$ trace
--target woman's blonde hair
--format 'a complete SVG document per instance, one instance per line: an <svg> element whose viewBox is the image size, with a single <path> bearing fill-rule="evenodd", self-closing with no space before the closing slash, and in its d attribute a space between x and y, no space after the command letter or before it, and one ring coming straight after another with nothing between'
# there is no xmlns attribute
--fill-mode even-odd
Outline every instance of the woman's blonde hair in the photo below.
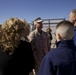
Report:
<svg viewBox="0 0 76 75"><path fill-rule="evenodd" d="M17 18L11 18L5 22L1 27L2 34L1 41L1 47L4 51L8 51L12 52L16 49L14 48L17 48L22 35L24 33L25 29L26 25L27 27L27 22L23 22L23 21Z"/></svg>

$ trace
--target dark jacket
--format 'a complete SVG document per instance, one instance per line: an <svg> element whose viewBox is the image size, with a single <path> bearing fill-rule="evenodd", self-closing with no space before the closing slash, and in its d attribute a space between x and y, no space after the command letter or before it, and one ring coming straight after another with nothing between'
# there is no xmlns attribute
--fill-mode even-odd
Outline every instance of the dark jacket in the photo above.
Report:
<svg viewBox="0 0 76 75"><path fill-rule="evenodd" d="M29 75L29 74L32 70L33 69L35 64L34 63L34 58L32 53L31 44L27 42L23 41L21 41L18 47L17 49L16 47L16 49L12 55L8 55L7 53L0 51L0 75Z"/></svg>
<svg viewBox="0 0 76 75"><path fill-rule="evenodd" d="M74 45L73 40L66 40L68 41L64 40L66 41L61 41L61 42L56 49L53 50L47 53L48 54L44 57L39 70L38 75L76 75L76 50L74 49Z"/></svg>
<svg viewBox="0 0 76 75"><path fill-rule="evenodd" d="M49 32L50 40L52 40L52 34L50 33Z"/></svg>
<svg viewBox="0 0 76 75"><path fill-rule="evenodd" d="M73 39L75 47L76 47L76 27L74 27L74 35Z"/></svg>
<svg viewBox="0 0 76 75"><path fill-rule="evenodd" d="M58 47L61 42L62 41L58 41L58 43L56 40L56 47Z"/></svg>

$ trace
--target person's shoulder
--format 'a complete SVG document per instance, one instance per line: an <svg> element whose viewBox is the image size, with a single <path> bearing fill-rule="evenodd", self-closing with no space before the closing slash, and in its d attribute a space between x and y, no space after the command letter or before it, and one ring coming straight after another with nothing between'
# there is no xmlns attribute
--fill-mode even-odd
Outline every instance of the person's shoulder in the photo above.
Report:
<svg viewBox="0 0 76 75"><path fill-rule="evenodd" d="M48 53L44 56L48 58L53 56L57 51L57 48L53 49L53 50L48 52Z"/></svg>
<svg viewBox="0 0 76 75"><path fill-rule="evenodd" d="M48 33L42 30L42 33L45 35L49 36Z"/></svg>
<svg viewBox="0 0 76 75"><path fill-rule="evenodd" d="M48 32L46 32L42 30L42 32L46 34Z"/></svg>
<svg viewBox="0 0 76 75"><path fill-rule="evenodd" d="M33 30L35 31L30 32L29 36L34 36L36 34L36 30Z"/></svg>
<svg viewBox="0 0 76 75"><path fill-rule="evenodd" d="M30 32L32 34L36 32L36 30L34 30Z"/></svg>
<svg viewBox="0 0 76 75"><path fill-rule="evenodd" d="M58 49L56 48L57 49L53 49L53 50L48 52L45 56L44 59L47 61L51 61L49 62L57 61L54 59L58 58L58 56L60 53Z"/></svg>
<svg viewBox="0 0 76 75"><path fill-rule="evenodd" d="M30 45L32 43L25 41L21 40L20 43L23 44Z"/></svg>
<svg viewBox="0 0 76 75"><path fill-rule="evenodd" d="M31 47L31 43L26 41L22 41L22 39L19 46L19 48L28 49L32 48Z"/></svg>
<svg viewBox="0 0 76 75"><path fill-rule="evenodd" d="M1 59L5 60L10 58L10 55L5 52L1 49L0 50L0 60L3 60Z"/></svg>

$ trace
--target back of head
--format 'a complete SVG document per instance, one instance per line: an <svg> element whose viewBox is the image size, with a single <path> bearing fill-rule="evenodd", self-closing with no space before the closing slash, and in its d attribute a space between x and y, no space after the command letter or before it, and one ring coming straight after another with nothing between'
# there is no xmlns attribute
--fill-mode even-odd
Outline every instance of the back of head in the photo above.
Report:
<svg viewBox="0 0 76 75"><path fill-rule="evenodd" d="M21 21L23 20L21 20L17 18L11 18L5 22L1 27L2 33L1 43L2 45L1 44L2 49L12 52L13 52L16 47L18 47L19 42L21 38L22 34L25 30L26 24L28 23Z"/></svg>
<svg viewBox="0 0 76 75"><path fill-rule="evenodd" d="M73 13L76 17L76 9L74 9L70 12Z"/></svg>
<svg viewBox="0 0 76 75"><path fill-rule="evenodd" d="M69 40L73 38L74 32L74 27L72 23L66 20L65 21L61 21L61 22L57 24L56 29L56 34L60 34L63 40Z"/></svg>
<svg viewBox="0 0 76 75"><path fill-rule="evenodd" d="M76 9L73 9L70 13L69 17L70 23L71 21L74 25L75 27L76 25Z"/></svg>

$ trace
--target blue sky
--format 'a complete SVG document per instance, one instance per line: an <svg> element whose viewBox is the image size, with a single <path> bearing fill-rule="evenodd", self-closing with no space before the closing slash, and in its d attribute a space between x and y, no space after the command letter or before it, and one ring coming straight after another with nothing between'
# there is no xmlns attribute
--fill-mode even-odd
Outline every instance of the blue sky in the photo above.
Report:
<svg viewBox="0 0 76 75"><path fill-rule="evenodd" d="M0 24L1 24L11 17L17 17L21 19L26 19L26 21L30 23L31 21L38 17L41 17L43 19L49 19L60 18L64 18L64 16L67 20L69 18L69 14L71 10L76 8L76 0L0 0Z"/></svg>

